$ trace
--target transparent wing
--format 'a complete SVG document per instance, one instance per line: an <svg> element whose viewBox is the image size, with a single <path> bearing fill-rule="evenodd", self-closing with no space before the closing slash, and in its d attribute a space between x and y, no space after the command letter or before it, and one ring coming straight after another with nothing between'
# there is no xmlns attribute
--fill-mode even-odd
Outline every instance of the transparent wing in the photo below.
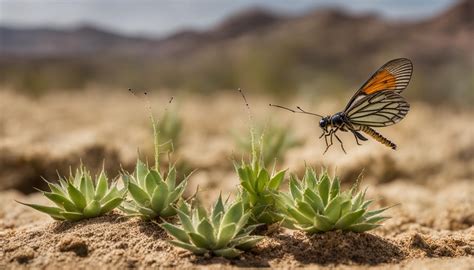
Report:
<svg viewBox="0 0 474 270"><path fill-rule="evenodd" d="M398 58L388 62L376 71L363 85L354 95L346 106L346 110L354 104L356 103L356 101L368 95L371 95L381 91L389 90L399 94L406 88L410 80L412 75L413 67L412 63L409 59L403 58Z"/></svg>
<svg viewBox="0 0 474 270"><path fill-rule="evenodd" d="M403 97L393 91L387 90L378 92L372 95L367 96L359 100L345 112L351 123L357 125L363 125L373 127L383 127L395 124L406 116L410 107Z"/></svg>

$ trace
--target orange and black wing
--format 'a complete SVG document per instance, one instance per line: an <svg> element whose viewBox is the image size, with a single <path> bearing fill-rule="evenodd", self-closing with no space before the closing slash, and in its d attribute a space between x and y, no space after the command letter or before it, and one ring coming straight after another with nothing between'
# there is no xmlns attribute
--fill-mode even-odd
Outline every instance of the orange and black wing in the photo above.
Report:
<svg viewBox="0 0 474 270"><path fill-rule="evenodd" d="M402 92L407 86L410 80L412 75L413 67L412 63L409 59L403 58L399 58L390 61L377 70L363 86L356 92L347 105L344 111L346 111L353 105L356 100L361 98L365 96L371 95L384 90L392 91L398 94Z"/></svg>

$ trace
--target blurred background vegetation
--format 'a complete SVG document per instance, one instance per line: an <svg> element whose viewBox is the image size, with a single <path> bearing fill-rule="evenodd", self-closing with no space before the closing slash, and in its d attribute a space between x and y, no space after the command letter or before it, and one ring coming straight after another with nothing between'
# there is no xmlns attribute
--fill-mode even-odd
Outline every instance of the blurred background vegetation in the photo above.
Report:
<svg viewBox="0 0 474 270"><path fill-rule="evenodd" d="M253 129L254 135L254 143L256 150L260 155L264 165L268 168L270 168L277 162L282 162L288 150L301 146L305 143L302 139L297 137L293 132L292 124L281 125L276 123L276 121L269 120L267 121L257 121ZM252 153L252 135L247 133L243 134L234 133L234 140L238 150L240 148L242 156Z"/></svg>
<svg viewBox="0 0 474 270"><path fill-rule="evenodd" d="M165 162L176 161L180 172L186 174L198 168L196 184L203 183L210 188L226 186L233 190L233 183L222 180L233 176L231 157L248 158L250 140L243 102L235 89L244 88L253 113L257 140L263 135L263 157L266 165L302 168L303 161L319 165L334 153L338 166L345 157L337 148L322 159L325 143L316 141L320 131L314 118L299 117L267 107L270 102L290 106L298 104L319 113L332 113L339 109L376 69L393 58L406 57L414 62L414 76L404 94L412 105L411 119L383 132L402 145L419 145L414 136L425 144L425 148L413 148L424 171L443 171L442 166L453 167L449 170L471 176L468 164L472 159L470 130L466 128L474 100L474 0L404 0L354 1L332 0L257 0L225 1L201 0L198 5L190 1L148 0L86 0L68 1L0 0L0 189L16 188L30 193L43 182L39 176L54 180L57 171L67 173L70 166L78 166L81 159L91 170L102 168L102 161L106 159L106 171L117 172L122 168L132 171L139 147L141 159L150 161L153 154L151 131L146 111L149 106L160 121L162 152L173 151L173 155L162 155ZM372 168L372 175L393 179L411 169L382 151L361 147L357 151L367 151L350 164L347 175L358 175L360 168L373 163L375 153L382 155L382 173ZM438 152L429 164L424 149L431 149L434 144ZM140 98L129 96L128 88L134 89ZM414 161L412 157L401 155L400 160ZM142 95L145 91L150 93L145 103ZM176 97L172 104L166 104L172 95ZM452 165L458 159L462 169ZM419 178L430 179L420 172Z"/></svg>
<svg viewBox="0 0 474 270"><path fill-rule="evenodd" d="M35 96L52 91L78 91L92 87L122 90L130 88L143 89L169 89L182 92L189 91L211 94L224 89L242 88L283 98L297 94L319 97L329 96L347 98L380 66L392 58L405 57L412 59L415 69L407 96L429 102L468 105L474 102L473 1L453 1L448 8L431 16L418 19L388 18L371 13L352 13L339 8L319 8L289 15L258 8L245 9L204 30L184 29L164 37L138 36L115 33L92 25L80 25L75 28L19 27L8 25L0 25L0 87Z"/></svg>

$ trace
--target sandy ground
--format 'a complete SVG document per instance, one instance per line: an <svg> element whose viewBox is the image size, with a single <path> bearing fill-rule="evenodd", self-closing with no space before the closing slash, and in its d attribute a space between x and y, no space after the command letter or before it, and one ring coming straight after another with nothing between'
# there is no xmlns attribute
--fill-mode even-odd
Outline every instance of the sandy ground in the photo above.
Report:
<svg viewBox="0 0 474 270"><path fill-rule="evenodd" d="M474 115L472 110L438 107L415 102L406 119L395 126L378 130L400 146L395 152L373 141L365 142L363 146L356 146L351 136L343 135L347 156L336 146L323 156L324 144L316 139L320 133L314 118L268 109L268 103L276 100L248 95L254 118L275 120L303 141L302 145L288 151L278 166L300 174L306 163L318 167L325 165L338 174L347 185L364 169L364 185L370 186L368 196L375 199L378 206L401 204L388 211L392 218L382 227L367 234L333 232L312 236L288 230L273 230L266 232L267 236L255 249L235 260L198 257L168 244L166 234L153 224L123 217L119 212L103 217L75 223L58 223L13 201L45 202L37 193L26 194L41 186L41 176L54 180L56 172L65 173L71 165L76 167L80 159L91 168L100 168L104 158L106 168L112 176L121 166L131 170L139 147L143 156L151 154L151 135L144 102L127 94L100 94L89 92L74 95L58 94L34 100L7 92L0 92L0 201L0 268L58 267L69 268L100 266L116 267L201 266L216 268L238 266L272 267L331 266L344 269L363 269L369 266L378 269L441 269L472 269L474 248L474 128L468 125ZM235 191L238 180L232 169L232 156L241 157L231 133L248 131L247 114L238 94L229 91L216 97L178 97L169 109L180 112L184 126L180 144L173 156L184 169L199 169L191 179L186 194L192 194L199 184L202 198L208 204L222 191L225 195ZM335 112L342 104L312 104L303 99L285 105L297 104L317 112ZM157 97L152 94L151 103L156 114L162 112L170 94Z"/></svg>

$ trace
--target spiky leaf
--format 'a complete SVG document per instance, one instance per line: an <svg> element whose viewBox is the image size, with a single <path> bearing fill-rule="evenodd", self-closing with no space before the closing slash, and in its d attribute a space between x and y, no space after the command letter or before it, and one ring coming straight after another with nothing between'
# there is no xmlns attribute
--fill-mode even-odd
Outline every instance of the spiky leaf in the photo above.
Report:
<svg viewBox="0 0 474 270"><path fill-rule="evenodd" d="M361 217L364 213L366 211L362 209L357 211L348 213L340 218L335 225L335 228L338 229L344 229L348 227Z"/></svg>
<svg viewBox="0 0 474 270"><path fill-rule="evenodd" d="M179 241L174 240L170 240L169 242L174 245L179 247L190 251L196 254L201 255L206 253L207 251L206 249L200 248L195 246L191 244L186 243Z"/></svg>
<svg viewBox="0 0 474 270"><path fill-rule="evenodd" d="M241 203L235 203L230 207L228 211L224 214L222 224L225 226L229 224L236 224L242 216L243 214L243 207Z"/></svg>
<svg viewBox="0 0 474 270"><path fill-rule="evenodd" d="M158 184L158 180L155 174L157 172L150 171L145 178L145 189L146 193L150 194L154 194L153 193Z"/></svg>
<svg viewBox="0 0 474 270"><path fill-rule="evenodd" d="M152 208L154 212L159 213L162 211L165 206L165 203L168 196L168 189L166 184L162 181L160 181L152 194L151 208Z"/></svg>
<svg viewBox="0 0 474 270"><path fill-rule="evenodd" d="M234 258L240 255L242 252L235 248L224 248L226 249L213 250L213 253L219 256L221 256L227 258Z"/></svg>
<svg viewBox="0 0 474 270"><path fill-rule="evenodd" d="M204 237L197 233L191 232L188 233L190 239L193 244L200 248L211 249L212 247L211 243Z"/></svg>
<svg viewBox="0 0 474 270"><path fill-rule="evenodd" d="M52 207L35 204L31 204L19 202L19 203L32 208L36 210L47 214L56 219L65 219L61 214L62 211L64 211L60 208L56 207Z"/></svg>
<svg viewBox="0 0 474 270"><path fill-rule="evenodd" d="M83 212L85 217L89 218L91 217L95 217L101 214L101 206L99 202L95 200L93 200L85 207Z"/></svg>
<svg viewBox="0 0 474 270"><path fill-rule="evenodd" d="M176 169L173 165L170 169L166 178L166 183L170 189L174 189L176 185Z"/></svg>
<svg viewBox="0 0 474 270"><path fill-rule="evenodd" d="M136 180L137 180L139 185L143 187L144 185L145 187L145 179L148 172L149 171L147 165L142 162L142 161L138 159L136 165Z"/></svg>
<svg viewBox="0 0 474 270"><path fill-rule="evenodd" d="M83 219L84 217L85 216L81 213L75 212L71 212L63 211L59 213L66 218L65 219L73 221L77 221Z"/></svg>
<svg viewBox="0 0 474 270"><path fill-rule="evenodd" d="M234 224L229 224L225 226L219 231L217 239L216 248L221 248L227 245L234 236L235 236L236 232L236 225Z"/></svg>
<svg viewBox="0 0 474 270"><path fill-rule="evenodd" d="M150 204L150 198L149 196L144 190L134 183L130 182L128 186L128 189L131 195L136 202L143 206L149 206Z"/></svg>
<svg viewBox="0 0 474 270"><path fill-rule="evenodd" d="M63 208L68 211L79 211L78 207L70 200L63 196L59 194L53 193L45 192L42 194L57 205Z"/></svg>
<svg viewBox="0 0 474 270"><path fill-rule="evenodd" d="M272 190L277 190L280 186L284 178L286 171L287 170L282 170L278 172L273 176L268 185L268 188Z"/></svg>
<svg viewBox="0 0 474 270"><path fill-rule="evenodd" d="M170 234L182 242L189 243L190 241L190 239L186 231L172 224L168 223L164 223L160 226L164 229Z"/></svg>
<svg viewBox="0 0 474 270"><path fill-rule="evenodd" d="M265 237L261 236L245 236L247 237L243 237L240 239L236 239L236 248L243 250L248 250L252 248Z"/></svg>
<svg viewBox="0 0 474 270"><path fill-rule="evenodd" d="M95 199L100 201L106 194L106 193L108 189L108 185L107 178L104 172L105 171L102 171L98 179L95 195Z"/></svg>
<svg viewBox="0 0 474 270"><path fill-rule="evenodd" d="M329 194L330 182L328 174L325 172L319 182L318 185L319 196L320 196L322 200L324 205L326 205L328 202L329 198Z"/></svg>
<svg viewBox="0 0 474 270"><path fill-rule="evenodd" d="M197 227L197 232L202 236L206 238L210 244L211 248L212 247L216 244L216 237L214 229L212 225L207 218L206 218L201 221L201 222Z"/></svg>
<svg viewBox="0 0 474 270"><path fill-rule="evenodd" d="M85 196L81 193L81 191L76 188L73 184L69 184L67 188L69 196L74 203L77 208L82 211L86 206L86 200Z"/></svg>
<svg viewBox="0 0 474 270"><path fill-rule="evenodd" d="M100 213L101 215L109 212L117 207L122 203L123 199L120 197L109 200L102 205L101 211Z"/></svg>

